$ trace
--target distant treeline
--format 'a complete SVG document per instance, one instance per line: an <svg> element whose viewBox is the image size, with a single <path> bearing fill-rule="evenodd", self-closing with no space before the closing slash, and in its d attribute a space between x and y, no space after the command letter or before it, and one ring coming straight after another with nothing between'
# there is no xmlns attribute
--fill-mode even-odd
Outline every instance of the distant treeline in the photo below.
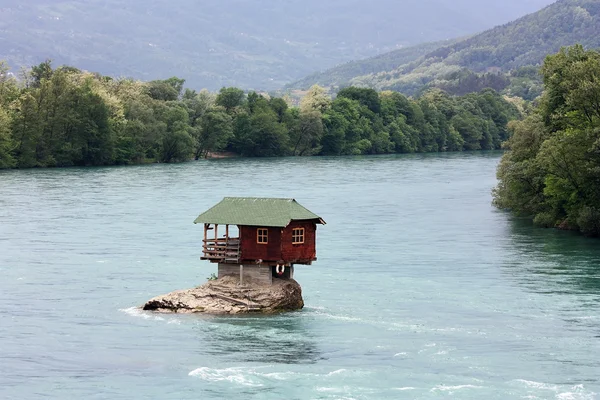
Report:
<svg viewBox="0 0 600 400"><path fill-rule="evenodd" d="M153 162L177 162L202 157L211 152L228 151L244 156L256 157L267 156L349 155L498 149L508 137L507 123L521 116L516 107L491 89L455 98L440 90L431 90L414 100L397 93L352 87L342 89L332 101L321 87L315 86L304 96L299 107L290 107L285 98L272 97L254 92L247 93L237 88L224 88L218 93L184 89L184 80L175 77L165 80L144 82L128 79L115 79L65 66L53 69L50 62L44 62L22 73L20 79L14 79L5 63L0 63L0 168L12 168L130 164Z"/></svg>
<svg viewBox="0 0 600 400"><path fill-rule="evenodd" d="M498 170L499 185L495 190L495 202L498 207L509 209L521 215L531 216L537 225L577 230L591 236L600 236L600 53L596 51L585 51L581 45L561 50L557 55L548 56L541 71L544 83L544 93L537 108L525 120L511 123L510 127L513 133L506 147L510 149L504 156Z"/></svg>

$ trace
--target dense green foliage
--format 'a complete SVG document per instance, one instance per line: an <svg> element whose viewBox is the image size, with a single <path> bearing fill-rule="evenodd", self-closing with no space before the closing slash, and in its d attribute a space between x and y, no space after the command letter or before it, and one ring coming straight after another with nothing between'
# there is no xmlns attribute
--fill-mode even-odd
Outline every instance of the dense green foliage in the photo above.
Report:
<svg viewBox="0 0 600 400"><path fill-rule="evenodd" d="M318 85L313 87L303 99L299 108L292 107L282 98L264 96L255 92L246 93L238 88L222 88L217 95L206 91L197 92L184 88L184 80L176 78L145 83L127 79L114 79L68 67L52 68L50 62L44 62L24 74L22 82L9 75L5 64L1 64L0 79L0 167L30 167L106 165L152 162L176 162L204 156L211 152L227 151L246 156L323 155L373 154L497 149L507 138L507 122L520 116L517 109L492 90L460 97L453 97L439 90L433 90L416 99L409 99L398 93L351 87L341 90L333 102Z"/></svg>
<svg viewBox="0 0 600 400"><path fill-rule="evenodd" d="M354 59L360 59L408 45L467 35L511 20L548 4L552 0L507 0L500 2L489 0L427 0L400 2L393 0L327 0L227 0L223 1L165 0L29 0L25 3L17 0L5 0L0 3L0 57L16 67L35 65L48 58L54 59L58 64L75 65L83 69L146 80L163 79L173 75L189 77L188 84L195 88L218 89L223 86L236 86L251 89L272 90L314 72Z"/></svg>
<svg viewBox="0 0 600 400"><path fill-rule="evenodd" d="M541 79L536 72L546 55L557 52L561 47L581 43L587 48L600 48L600 0L560 0L555 3L535 13L471 37L441 46L423 55L418 48L404 49L402 53L392 53L361 61L360 68L345 69L335 68L290 85L290 88L305 88L315 83L341 87L349 85L374 88L378 90L392 90L411 95L436 87L458 95L478 91L486 87L531 100L541 94ZM386 69L381 68L381 60L394 59L396 55L398 63L393 67L383 64Z"/></svg>
<svg viewBox="0 0 600 400"><path fill-rule="evenodd" d="M537 224L548 227L558 226L569 229L575 229L589 235L600 236L600 53L593 51L585 51L582 46L576 45L547 58L542 69L545 91L539 106L531 116L521 122L513 122L511 127L513 134L506 146L511 150L505 154L498 170L499 184L494 193L497 207L510 209L520 214L532 216Z"/></svg>

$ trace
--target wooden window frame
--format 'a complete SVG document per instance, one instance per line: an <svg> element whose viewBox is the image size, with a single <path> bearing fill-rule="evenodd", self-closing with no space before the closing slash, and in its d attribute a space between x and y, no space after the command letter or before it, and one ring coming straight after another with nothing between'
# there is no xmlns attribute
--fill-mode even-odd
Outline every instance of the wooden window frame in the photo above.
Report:
<svg viewBox="0 0 600 400"><path fill-rule="evenodd" d="M292 244L304 244L305 242L305 228L293 228L292 231ZM301 239L302 240L297 240L297 239Z"/></svg>
<svg viewBox="0 0 600 400"><path fill-rule="evenodd" d="M268 229L266 228L257 228L257 244L268 244ZM261 240L265 239L264 240L264 241Z"/></svg>

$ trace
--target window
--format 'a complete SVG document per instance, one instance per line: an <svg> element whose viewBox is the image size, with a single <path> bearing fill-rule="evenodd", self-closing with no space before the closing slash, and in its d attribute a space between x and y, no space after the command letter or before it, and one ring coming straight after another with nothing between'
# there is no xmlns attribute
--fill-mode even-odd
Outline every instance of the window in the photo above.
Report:
<svg viewBox="0 0 600 400"><path fill-rule="evenodd" d="M304 242L304 228L296 228L292 230L292 243L295 244L303 244Z"/></svg>
<svg viewBox="0 0 600 400"><path fill-rule="evenodd" d="M257 243L262 244L267 244L268 242L268 229L263 228L259 228L258 230L257 228Z"/></svg>

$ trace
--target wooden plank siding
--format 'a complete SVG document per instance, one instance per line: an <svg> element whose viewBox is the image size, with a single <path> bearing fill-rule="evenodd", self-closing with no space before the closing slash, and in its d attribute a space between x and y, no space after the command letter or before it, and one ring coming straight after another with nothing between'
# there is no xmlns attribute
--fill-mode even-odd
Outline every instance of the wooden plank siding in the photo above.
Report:
<svg viewBox="0 0 600 400"><path fill-rule="evenodd" d="M301 263L310 262L316 259L316 224L311 221L292 221L287 227L283 229L282 236L282 259L286 261L286 263ZM297 228L304 228L304 244L292 244L292 231Z"/></svg>
<svg viewBox="0 0 600 400"><path fill-rule="evenodd" d="M245 262L261 260L265 263L275 264L283 260L286 264L303 263L310 263L316 259L316 224L312 221L293 221L285 228L268 228L253 226L240 226L241 254L241 261ZM294 228L304 228L304 244L292 244L292 233ZM257 229L268 229L268 244L262 244L257 242Z"/></svg>
<svg viewBox="0 0 600 400"><path fill-rule="evenodd" d="M259 260L275 262L281 260L281 228L276 228L272 227L268 228L268 244L263 244L257 243L257 229L264 227L246 226L240 226L241 252L241 260L254 261Z"/></svg>

